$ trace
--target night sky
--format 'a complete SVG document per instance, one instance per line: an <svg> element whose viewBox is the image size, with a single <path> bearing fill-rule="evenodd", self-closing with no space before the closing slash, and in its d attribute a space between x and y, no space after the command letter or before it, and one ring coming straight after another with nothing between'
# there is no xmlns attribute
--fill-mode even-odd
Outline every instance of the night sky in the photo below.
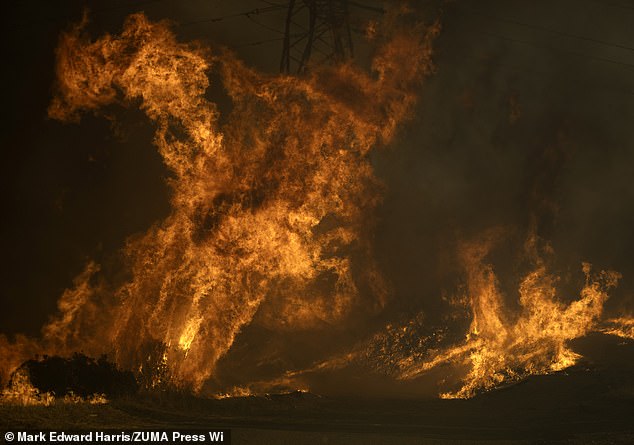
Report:
<svg viewBox="0 0 634 445"><path fill-rule="evenodd" d="M511 290L521 278L513 260L530 226L552 245L562 286L578 284L582 260L624 275L606 308L611 315L634 311L634 139L634 30L634 2L625 0L481 1L424 2L417 6L427 21L439 15L443 30L435 45L436 73L425 82L415 116L406 123L392 147L372 158L386 189L375 240L377 260L394 290L394 300L386 317L421 309L432 315L441 309L442 296L455 290L459 282L453 256L455 244L493 226L503 226L510 231L499 260L501 284ZM238 14L267 6L265 1L141 0L84 2L20 2L5 13L2 39L4 108L2 123L2 260L0 282L0 332L35 335L55 310L57 299L91 258L108 268L129 236L142 232L169 213L167 173L152 143L153 127L139 110L111 107L107 111L114 119L85 115L79 125L48 120L46 110L53 93L55 49L59 33L80 19L85 6L91 10L88 31L94 36L118 31L127 14L143 10L151 19L170 18L181 41L196 39L233 48L247 63L270 73L278 71L284 10L247 16ZM355 34L361 64L369 50ZM352 14L372 18L370 11L352 9ZM222 91L211 90L222 109Z"/></svg>

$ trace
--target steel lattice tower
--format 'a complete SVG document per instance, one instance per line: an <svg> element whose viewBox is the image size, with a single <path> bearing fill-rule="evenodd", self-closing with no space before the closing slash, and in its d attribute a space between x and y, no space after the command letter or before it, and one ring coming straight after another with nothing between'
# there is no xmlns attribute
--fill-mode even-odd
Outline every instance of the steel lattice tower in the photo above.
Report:
<svg viewBox="0 0 634 445"><path fill-rule="evenodd" d="M338 62L353 56L353 46L349 23L348 0L289 0L286 19L281 62L280 67L280 72L303 74L313 59L315 63Z"/></svg>

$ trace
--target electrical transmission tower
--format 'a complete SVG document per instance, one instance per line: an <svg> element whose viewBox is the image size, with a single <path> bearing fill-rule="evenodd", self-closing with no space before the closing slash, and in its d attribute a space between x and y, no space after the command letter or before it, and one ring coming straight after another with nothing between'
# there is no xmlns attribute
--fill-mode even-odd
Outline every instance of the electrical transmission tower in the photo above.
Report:
<svg viewBox="0 0 634 445"><path fill-rule="evenodd" d="M284 32L282 56L280 67L280 72L303 74L308 68L309 62L318 64L330 62L340 62L353 56L353 45L349 21L348 0L289 0Z"/></svg>

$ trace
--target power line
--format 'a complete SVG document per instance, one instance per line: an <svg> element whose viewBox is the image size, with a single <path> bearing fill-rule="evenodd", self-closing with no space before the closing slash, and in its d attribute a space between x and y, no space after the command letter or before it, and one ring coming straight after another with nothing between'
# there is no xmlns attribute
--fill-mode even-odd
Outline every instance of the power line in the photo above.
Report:
<svg viewBox="0 0 634 445"><path fill-rule="evenodd" d="M504 40L523 44L562 53L566 53L571 55L603 62L627 67L630 68L634 68L634 64L616 61L611 59L586 54L579 52L571 51L562 49L529 41L522 40L496 34L480 30L476 30L476 32L493 37Z"/></svg>
<svg viewBox="0 0 634 445"><path fill-rule="evenodd" d="M204 23L208 23L219 22L223 20L240 17L248 17L252 15L257 15L261 14L280 10L285 8L285 6L280 6L274 5L261 8L256 8L249 11L237 13L230 14L213 18L203 19L187 22L180 23L178 26L187 26Z"/></svg>
<svg viewBox="0 0 634 445"><path fill-rule="evenodd" d="M634 52L634 47L613 43L589 37L572 34L562 31L549 28L544 26L522 22L516 20L498 16L487 12L479 11L466 8L467 13L488 17L498 21L509 23L521 26L545 31L551 33L571 38L573 38L612 47L623 49Z"/></svg>
<svg viewBox="0 0 634 445"><path fill-rule="evenodd" d="M479 29L475 29L475 32L502 40L509 41L552 51L576 56L581 58L594 60L630 68L634 68L634 64L622 62L607 58L596 56L581 52L572 51L543 44L532 41L524 40L502 35L497 34ZM468 15L474 15L474 12L462 11ZM480 15L488 15L485 13L480 13ZM633 51L634 51L634 48L627 48ZM526 26L532 26L531 24Z"/></svg>
<svg viewBox="0 0 634 445"><path fill-rule="evenodd" d="M246 17L253 23L263 28L272 32L280 34L284 34L284 32L280 30L271 27L255 20L251 15L247 15Z"/></svg>
<svg viewBox="0 0 634 445"><path fill-rule="evenodd" d="M279 37L277 38L268 39L237 45L233 46L233 48L239 48L253 46L257 46L263 44L275 42L279 42L283 40L283 37Z"/></svg>
<svg viewBox="0 0 634 445"><path fill-rule="evenodd" d="M534 66L529 66L519 63L513 63L497 62L498 65L504 66L515 72L520 72L524 73L527 72L543 78L552 78L552 73L534 69ZM623 94L634 95L634 90L626 89L624 88L610 87L606 85L596 83L595 86L615 94ZM478 57L472 53L468 53L467 57L474 59ZM577 83L582 83L580 79L576 77ZM591 81L587 81L584 83L590 85Z"/></svg>

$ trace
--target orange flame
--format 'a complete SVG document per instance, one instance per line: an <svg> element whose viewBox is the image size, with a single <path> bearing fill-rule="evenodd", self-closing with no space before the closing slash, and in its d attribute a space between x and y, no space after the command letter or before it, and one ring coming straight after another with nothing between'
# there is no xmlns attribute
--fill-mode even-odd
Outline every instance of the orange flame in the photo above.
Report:
<svg viewBox="0 0 634 445"><path fill-rule="evenodd" d="M80 350L93 355L110 353L118 365L135 370L148 388L178 383L199 390L245 326L254 322L276 332L319 328L348 320L352 314L374 314L385 305L390 293L371 257L372 214L380 200L380 186L367 155L376 147L388 144L415 104L422 78L431 72L431 43L440 28L399 30L372 24L372 38L380 43L369 75L350 63L316 69L306 78L262 75L246 67L228 51L178 42L166 23L151 23L141 13L129 17L120 36L106 35L91 43L82 33L83 23L62 36L58 49L57 93L49 108L49 116L64 121L78 121L81 114L114 103L139 105L156 127L155 144L171 176L171 214L142 235L129 239L124 252L130 278L121 285L98 282L99 266L90 262L58 302L59 314L44 327L41 342L19 337L15 343L0 335L2 382L27 358L39 352L67 354ZM339 369L373 354L381 371L409 381L443 365L453 364L466 369L459 388L441 392L441 398L470 397L481 391L534 374L550 373L571 366L579 358L566 343L594 330L633 339L631 317L600 321L608 290L617 284L620 275L614 272L591 273L590 264L582 265L586 280L578 299L567 304L556 294L557 280L537 253L535 236L525 244L534 266L519 284L519 312L509 309L492 267L486 261L496 235L492 232L482 240L464 245L459 256L465 270L470 321L465 338L452 342L444 328L424 338L418 329L425 321L421 314L402 326L393 325L356 349L319 361L306 370L290 370L274 379L231 388L224 395L247 395L265 388L304 385L302 374ZM222 126L216 105L207 98L210 72L218 73L234 107ZM31 385L17 374L15 396L39 401ZM408 343L406 351L397 349L400 343Z"/></svg>
<svg viewBox="0 0 634 445"><path fill-rule="evenodd" d="M376 311L384 305L389 294L371 258L369 218L380 199L380 187L367 156L373 147L389 143L399 123L411 113L422 78L431 71L431 43L438 31L437 25L422 33L420 28L403 31L385 30L369 75L350 63L317 69L307 78L262 75L248 68L227 51L178 42L166 23L153 23L140 13L129 17L120 36L106 35L91 43L82 33L84 22L62 36L57 52L57 93L50 106L48 116L64 121L79 121L80 114L116 102L138 105L156 126L155 143L170 173L172 214L142 235L129 240L125 249L131 279L113 290L93 284L99 267L91 263L59 302L60 314L44 328L42 346L48 353L79 350L95 355L110 351L118 365L146 373L149 387L171 381L198 389L213 374L215 364L231 347L241 328L255 320L274 330L306 329L344 320L354 311ZM206 98L210 71L218 72L234 106L225 126L219 125L217 106Z"/></svg>
<svg viewBox="0 0 634 445"><path fill-rule="evenodd" d="M19 370L13 374L10 384L0 392L0 403L26 406L39 405L49 406L54 403L55 399L53 393L42 393L32 385L28 374L23 370Z"/></svg>
<svg viewBox="0 0 634 445"><path fill-rule="evenodd" d="M634 317L622 316L624 317L613 318L606 320L602 325L601 332L609 335L613 335L621 338L630 339L634 340Z"/></svg>
<svg viewBox="0 0 634 445"><path fill-rule="evenodd" d="M537 239L530 236L526 246L535 268L525 276L519 286L519 313L508 308L492 267L484 261L493 244L493 232L483 240L465 245L460 255L466 272L468 303L472 313L471 323L464 341L454 346L442 348L434 354L416 359L411 353L397 363L398 377L402 379L413 379L438 366L450 363L466 367L467 372L458 390L441 393L442 398L469 398L482 391L518 380L532 374L543 374L564 369L574 364L580 356L567 347L568 341L600 329L598 323L602 314L604 304L608 297L607 291L616 285L620 276L617 272L603 271L592 275L590 263L583 263L585 284L580 293L580 298L568 304L562 302L556 291L557 277L549 273L545 263L537 254Z"/></svg>

